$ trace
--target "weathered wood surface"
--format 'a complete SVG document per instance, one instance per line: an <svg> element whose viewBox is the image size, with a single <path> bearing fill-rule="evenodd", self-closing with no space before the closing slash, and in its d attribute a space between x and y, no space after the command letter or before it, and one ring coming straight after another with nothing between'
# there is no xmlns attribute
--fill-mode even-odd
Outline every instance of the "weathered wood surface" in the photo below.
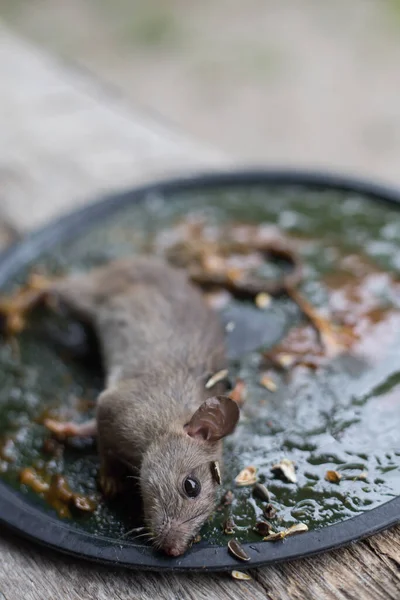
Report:
<svg viewBox="0 0 400 600"><path fill-rule="evenodd" d="M160 125L138 115L109 94L98 84L65 68L4 30L0 30L0 68L2 83L0 99L0 245L5 246L19 234L93 197L96 193L169 172L206 165L214 166L225 162L223 158ZM231 599L310 600L398 600L400 596L400 526L348 548L305 560L253 570L251 582L236 582L227 574L165 574L132 572L85 563L50 552L18 538L5 531L0 531L0 600L82 600L182 599L194 600Z"/></svg>
<svg viewBox="0 0 400 600"><path fill-rule="evenodd" d="M114 93L86 73L63 67L55 60L10 33L0 23L0 67L1 81L0 104L0 203L2 214L20 229L27 230L78 205L93 199L95 195L173 173L182 173L227 164L227 159L212 149L196 143L181 133L175 132L162 123L136 112Z"/></svg>

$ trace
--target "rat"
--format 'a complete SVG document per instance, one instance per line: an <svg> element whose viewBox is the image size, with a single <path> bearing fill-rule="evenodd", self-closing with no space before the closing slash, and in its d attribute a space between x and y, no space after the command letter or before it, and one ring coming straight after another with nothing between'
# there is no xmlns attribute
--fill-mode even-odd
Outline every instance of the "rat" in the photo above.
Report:
<svg viewBox="0 0 400 600"><path fill-rule="evenodd" d="M207 304L200 291L190 282L186 273L154 257L143 256L117 260L88 272L75 274L52 280L36 278L34 285L16 294L14 303L9 303L9 319L22 329L22 314L42 301L53 307L66 307L80 319L93 325L98 337L106 374L105 388L97 400L95 419L81 424L46 419L45 425L60 437L97 435L100 460L100 484L105 494L110 496L123 492L127 476L137 477L143 503L144 519L154 546L171 556L179 556L186 551L197 532L215 508L217 487L221 483L219 466L222 462L222 439L233 431L239 419L239 409L236 403L224 394L226 387L222 380L207 386L212 375L227 368L223 328L217 315ZM3 317L7 313L3 304Z"/></svg>

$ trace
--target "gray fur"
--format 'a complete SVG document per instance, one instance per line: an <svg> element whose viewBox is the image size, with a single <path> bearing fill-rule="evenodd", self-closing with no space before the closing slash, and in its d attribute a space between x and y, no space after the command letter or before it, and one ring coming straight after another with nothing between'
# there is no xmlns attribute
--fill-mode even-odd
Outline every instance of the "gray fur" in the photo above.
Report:
<svg viewBox="0 0 400 600"><path fill-rule="evenodd" d="M107 477L115 478L121 463L139 473L146 520L157 545L178 554L184 551L191 539L215 507L215 485L209 464L214 460L221 461L222 444L188 436L184 428L194 413L207 398L223 391L223 383L208 390L204 388L208 376L226 367L223 331L218 318L207 306L198 290L189 283L185 274L156 259L143 257L116 262L87 274L74 276L60 281L53 289L60 299L86 319L94 323L98 333L107 372L106 390L98 398L97 413L98 440L103 472ZM203 492L196 498L186 498L181 484L188 474L196 475L201 483Z"/></svg>

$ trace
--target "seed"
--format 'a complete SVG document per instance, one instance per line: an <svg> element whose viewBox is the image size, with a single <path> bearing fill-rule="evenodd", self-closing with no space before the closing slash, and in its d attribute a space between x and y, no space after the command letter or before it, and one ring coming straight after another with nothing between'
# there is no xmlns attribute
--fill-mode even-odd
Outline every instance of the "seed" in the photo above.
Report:
<svg viewBox="0 0 400 600"><path fill-rule="evenodd" d="M237 559L243 561L249 561L250 557L245 551L236 539L231 539L228 544L228 549L231 554Z"/></svg>
<svg viewBox="0 0 400 600"><path fill-rule="evenodd" d="M263 375L260 380L260 384L267 389L272 392L275 392L277 389L277 385L272 379L272 378L267 375Z"/></svg>
<svg viewBox="0 0 400 600"><path fill-rule="evenodd" d="M271 535L272 527L269 522L263 521L258 521L255 526L254 530L263 537L269 535L270 533Z"/></svg>
<svg viewBox="0 0 400 600"><path fill-rule="evenodd" d="M230 321L226 324L225 328L226 332L230 333L231 332L235 329L236 325L235 322L231 321Z"/></svg>
<svg viewBox="0 0 400 600"><path fill-rule="evenodd" d="M256 306L260 309L265 309L269 307L272 301L272 297L267 293L262 292L257 294L255 298L255 302Z"/></svg>
<svg viewBox="0 0 400 600"><path fill-rule="evenodd" d="M216 482L220 486L222 481L221 477L221 473L218 461L212 461L211 465L211 469L213 478Z"/></svg>
<svg viewBox="0 0 400 600"><path fill-rule="evenodd" d="M223 528L223 530L226 535L230 535L234 534L236 528L235 523L232 517L228 517L228 518L225 522Z"/></svg>
<svg viewBox="0 0 400 600"><path fill-rule="evenodd" d="M231 574L234 579L240 580L247 581L252 579L251 576L246 573L240 572L242 571L233 570L231 573Z"/></svg>
<svg viewBox="0 0 400 600"><path fill-rule="evenodd" d="M31 488L34 492L39 493L47 492L49 489L49 485L42 480L33 468L27 468L23 469L20 473L20 479L21 483Z"/></svg>
<svg viewBox="0 0 400 600"><path fill-rule="evenodd" d="M293 355L286 353L280 353L277 357L277 359L281 366L286 369L289 368L293 365L295 361L295 357Z"/></svg>
<svg viewBox="0 0 400 600"><path fill-rule="evenodd" d="M338 472L334 470L328 470L325 475L325 479L330 482L333 483L339 483L342 477L342 475Z"/></svg>
<svg viewBox="0 0 400 600"><path fill-rule="evenodd" d="M269 519L273 519L276 517L277 513L277 511L275 507L271 504L267 504L264 508L263 512L266 518Z"/></svg>
<svg viewBox="0 0 400 600"><path fill-rule="evenodd" d="M274 474L282 476L288 481L292 483L297 483L297 478L295 472L295 466L294 462L284 457L280 462L272 466L271 470Z"/></svg>
<svg viewBox="0 0 400 600"><path fill-rule="evenodd" d="M96 503L93 501L83 496L75 495L74 494L72 502L74 507L81 511L86 512L93 512L96 508Z"/></svg>
<svg viewBox="0 0 400 600"><path fill-rule="evenodd" d="M237 379L235 386L231 391L228 396L240 406L242 405L246 397L247 393L246 386L245 382L241 379Z"/></svg>
<svg viewBox="0 0 400 600"><path fill-rule="evenodd" d="M285 531L282 531L278 532L272 533L263 538L263 541L274 541L283 540L285 537Z"/></svg>
<svg viewBox="0 0 400 600"><path fill-rule="evenodd" d="M241 471L235 479L235 483L239 486L245 486L254 485L257 479L256 475L257 471L256 467L252 466L248 466Z"/></svg>
<svg viewBox="0 0 400 600"><path fill-rule="evenodd" d="M257 482L254 486L253 489L253 495L266 502L270 502L271 498L268 489L262 484Z"/></svg>
<svg viewBox="0 0 400 600"><path fill-rule="evenodd" d="M286 538L288 536L295 535L299 533L307 532L308 530L308 526L304 523L298 523L294 525L285 530L285 534Z"/></svg>
<svg viewBox="0 0 400 600"><path fill-rule="evenodd" d="M270 534L263 538L263 541L276 541L284 539L287 537L308 531L307 525L303 523L298 523L282 531Z"/></svg>
<svg viewBox="0 0 400 600"><path fill-rule="evenodd" d="M206 390L211 388L218 383L223 380L227 377L229 372L228 369L223 369L214 374L206 383L205 386Z"/></svg>
<svg viewBox="0 0 400 600"><path fill-rule="evenodd" d="M201 541L202 537L199 533L198 535L196 535L193 541L193 543L199 543Z"/></svg>

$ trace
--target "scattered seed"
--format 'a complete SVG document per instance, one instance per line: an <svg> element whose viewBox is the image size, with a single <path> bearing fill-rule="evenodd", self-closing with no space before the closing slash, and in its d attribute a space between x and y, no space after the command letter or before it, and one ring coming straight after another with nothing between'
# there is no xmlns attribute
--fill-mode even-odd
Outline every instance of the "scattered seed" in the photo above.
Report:
<svg viewBox="0 0 400 600"><path fill-rule="evenodd" d="M274 541L283 540L285 537L285 531L281 531L279 532L275 532L270 534L263 538L263 541Z"/></svg>
<svg viewBox="0 0 400 600"><path fill-rule="evenodd" d="M26 485L31 488L34 492L39 493L47 492L49 489L49 484L45 483L39 476L33 468L27 468L23 469L20 473L20 480L22 484Z"/></svg>
<svg viewBox="0 0 400 600"><path fill-rule="evenodd" d="M275 518L277 514L277 510L276 509L272 504L268 504L264 507L263 512L264 514L267 519L273 519Z"/></svg>
<svg viewBox="0 0 400 600"><path fill-rule="evenodd" d="M265 521L258 521L255 526L254 531L255 531L260 535L264 537L270 535L272 531L272 527L271 524Z"/></svg>
<svg viewBox="0 0 400 600"><path fill-rule="evenodd" d="M194 543L199 543L201 541L202 537L200 534L197 534L194 539L193 542Z"/></svg>
<svg viewBox="0 0 400 600"><path fill-rule="evenodd" d="M252 466L248 466L241 471L235 479L236 485L241 486L248 486L256 484L257 479L256 475L257 471L256 467Z"/></svg>
<svg viewBox="0 0 400 600"><path fill-rule="evenodd" d="M260 380L260 384L267 389L272 392L275 392L277 389L277 385L273 380L272 378L267 375L263 375Z"/></svg>
<svg viewBox="0 0 400 600"><path fill-rule="evenodd" d="M294 525L285 530L285 537L286 537L290 536L309 531L308 530L308 526L304 523L298 523Z"/></svg>
<svg viewBox="0 0 400 600"><path fill-rule="evenodd" d="M297 479L295 471L295 466L294 462L284 457L280 462L272 466L271 470L274 474L283 476L286 480L292 483L296 483Z"/></svg>
<svg viewBox="0 0 400 600"><path fill-rule="evenodd" d="M283 368L287 369L294 365L296 359L293 355L286 353L280 353L277 357L277 359L279 363Z"/></svg>
<svg viewBox="0 0 400 600"><path fill-rule="evenodd" d="M93 512L96 508L96 503L93 501L85 497L77 495L74 494L72 501L73 506L79 510L83 512Z"/></svg>
<svg viewBox="0 0 400 600"><path fill-rule="evenodd" d="M270 533L270 534L263 538L263 541L276 541L285 539L287 537L291 536L308 531L308 526L304 523L298 523L282 531L274 533Z"/></svg>
<svg viewBox="0 0 400 600"><path fill-rule="evenodd" d="M226 324L225 328L226 332L230 333L231 332L235 329L236 325L235 322L231 321L230 321Z"/></svg>
<svg viewBox="0 0 400 600"><path fill-rule="evenodd" d="M234 401L240 406L241 406L246 398L247 394L246 384L245 383L242 379L238 379L236 382L235 386L231 391L228 396Z"/></svg>
<svg viewBox="0 0 400 600"><path fill-rule="evenodd" d="M249 561L250 557L236 539L231 539L228 544L228 549L231 554L237 559L243 561Z"/></svg>
<svg viewBox="0 0 400 600"><path fill-rule="evenodd" d="M211 467L212 475L214 479L217 483L219 485L221 485L222 480L221 477L221 473L218 461L214 461L211 463Z"/></svg>
<svg viewBox="0 0 400 600"><path fill-rule="evenodd" d="M223 380L228 376L228 369L223 369L214 374L206 383L205 386L206 390L211 388L218 383Z"/></svg>
<svg viewBox="0 0 400 600"><path fill-rule="evenodd" d="M69 488L67 481L63 475L59 474L54 474L51 479L51 482L49 492L47 496L48 500L52 503L57 500L58 500L64 503L69 503L73 498L73 492Z"/></svg>
<svg viewBox="0 0 400 600"><path fill-rule="evenodd" d="M250 575L246 573L240 572L242 571L233 570L231 573L231 574L233 578L238 580L247 581L252 579Z"/></svg>
<svg viewBox="0 0 400 600"><path fill-rule="evenodd" d="M272 297L267 293L266 293L261 292L257 294L255 298L255 302L256 306L260 309L265 309L269 307L272 301Z"/></svg>
<svg viewBox="0 0 400 600"><path fill-rule="evenodd" d="M253 491L253 495L266 502L270 502L271 498L268 490L264 485L258 482L254 484Z"/></svg>
<svg viewBox="0 0 400 600"><path fill-rule="evenodd" d="M235 523L232 517L228 517L223 526L223 530L226 535L233 535L235 531L236 527Z"/></svg>
<svg viewBox="0 0 400 600"><path fill-rule="evenodd" d="M332 470L328 470L325 475L325 479L330 482L333 483L339 483L342 478L342 476L338 471Z"/></svg>

